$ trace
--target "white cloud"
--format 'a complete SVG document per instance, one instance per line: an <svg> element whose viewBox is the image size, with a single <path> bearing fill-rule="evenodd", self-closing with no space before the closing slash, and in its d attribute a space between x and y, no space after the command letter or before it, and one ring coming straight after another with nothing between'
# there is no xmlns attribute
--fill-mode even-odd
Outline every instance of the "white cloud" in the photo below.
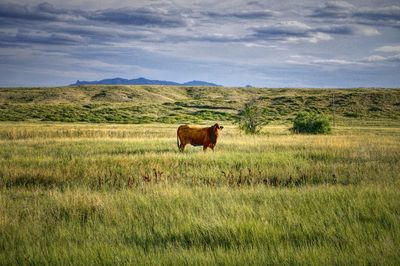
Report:
<svg viewBox="0 0 400 266"><path fill-rule="evenodd" d="M267 47L266 45L255 43L244 43L244 46L250 48L254 48L254 47L259 48L263 47L261 48Z"/></svg>
<svg viewBox="0 0 400 266"><path fill-rule="evenodd" d="M394 46L383 46L375 49L375 51L387 53L400 53L400 45Z"/></svg>
<svg viewBox="0 0 400 266"><path fill-rule="evenodd" d="M359 26L358 28L357 26L356 32L360 34L360 35L369 36L373 36L380 35L380 32L376 29L371 27L365 26Z"/></svg>
<svg viewBox="0 0 400 266"><path fill-rule="evenodd" d="M312 64L323 65L357 65L362 64L359 62L351 60L339 59L321 59L319 60L315 60L311 62Z"/></svg>
<svg viewBox="0 0 400 266"><path fill-rule="evenodd" d="M330 66L366 66L364 67L381 65L383 64L388 66L390 65L394 66L396 63L400 62L400 54L395 55L391 56L371 55L366 57L353 59L347 58L346 59L342 58L317 58L310 56L306 56L298 55L290 56L291 60L286 60L286 63L290 64L299 65L307 65Z"/></svg>
<svg viewBox="0 0 400 266"><path fill-rule="evenodd" d="M72 82L77 78L92 79L87 71L105 78L125 75L130 78L139 75L148 76L151 70L156 71L152 78L179 79L190 76L196 79L213 72L216 77L215 82L222 84L257 84L250 80L260 74L259 84L265 84L261 74L270 71L269 77L275 77L283 84L326 84L327 75L320 74L325 70L337 70L342 82L352 74L373 71L377 75L365 77L375 84L399 84L398 68L400 57L400 20L398 14L399 0L371 1L358 0L338 1L319 1L313 0L291 1L235 0L225 1L199 0L134 0L115 0L104 2L92 0L47 1L51 4L40 4L45 0L16 0L20 4L0 5L0 21L4 22L1 27L0 38L0 54L2 61L0 68L0 79L6 83L11 73L23 79L28 79L18 72L19 67L31 68L33 73L36 68L53 69L59 73L80 70L73 73ZM38 49L42 52L35 56L35 61L22 59L21 53ZM287 71L292 71L298 77L288 77ZM247 83L240 73L249 73ZM46 66L49 62L61 63L56 66ZM238 74L232 79L233 67ZM56 54L60 60L52 60Z"/></svg>
<svg viewBox="0 0 400 266"><path fill-rule="evenodd" d="M369 62L381 62L386 60L386 58L382 56L376 55L372 55L367 57L366 57L362 60Z"/></svg>
<svg viewBox="0 0 400 266"><path fill-rule="evenodd" d="M396 63L400 61L400 54L395 54L397 55L386 56L376 55L372 55L364 58L360 60L361 62L376 63Z"/></svg>
<svg viewBox="0 0 400 266"><path fill-rule="evenodd" d="M297 43L302 42L317 43L321 41L331 40L332 38L329 34L325 33L317 28L314 28L302 22L298 21L284 21L271 25L267 25L251 28L254 32L253 37L261 41L269 41L273 40L277 41L281 41L285 43Z"/></svg>
<svg viewBox="0 0 400 266"><path fill-rule="evenodd" d="M329 35L325 33L317 32L312 34L310 40L309 38L309 42L314 43L316 43L320 41L327 41L332 39L333 38Z"/></svg>

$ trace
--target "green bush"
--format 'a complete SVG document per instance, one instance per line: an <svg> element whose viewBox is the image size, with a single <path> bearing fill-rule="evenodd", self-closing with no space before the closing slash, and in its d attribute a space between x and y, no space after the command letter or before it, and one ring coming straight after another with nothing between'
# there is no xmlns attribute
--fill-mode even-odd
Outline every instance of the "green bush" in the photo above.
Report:
<svg viewBox="0 0 400 266"><path fill-rule="evenodd" d="M265 118L264 111L255 100L254 100L245 104L243 108L239 111L235 120L235 123L238 124L239 128L245 132L247 134L255 134L259 133L259 132L264 125L268 124L269 121Z"/></svg>
<svg viewBox="0 0 400 266"><path fill-rule="evenodd" d="M299 112L295 118L293 122L293 129L292 127L293 132L298 133L306 133L321 134L328 133L331 131L331 127L330 123L328 119L325 115L316 113L317 112Z"/></svg>

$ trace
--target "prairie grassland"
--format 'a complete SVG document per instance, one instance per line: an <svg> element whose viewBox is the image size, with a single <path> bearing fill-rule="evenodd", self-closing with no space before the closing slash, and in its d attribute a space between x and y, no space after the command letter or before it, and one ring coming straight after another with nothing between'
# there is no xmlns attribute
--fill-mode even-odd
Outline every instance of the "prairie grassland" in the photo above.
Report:
<svg viewBox="0 0 400 266"><path fill-rule="evenodd" d="M236 88L216 87L188 87L144 85L140 86L119 86L87 85L89 86L49 88L0 88L0 121L47 121L72 122L149 124L147 123L200 123L204 121L232 121L236 116L238 111L247 101L256 99L261 106L266 117L277 123L289 123L299 111L317 111L333 117L334 112L336 123L340 125L363 125L367 123L377 125L398 123L400 116L400 89L299 89Z"/></svg>
<svg viewBox="0 0 400 266"><path fill-rule="evenodd" d="M215 152L210 151L203 153L200 148L190 147L183 153L178 152L176 144L176 125L131 125L28 123L0 123L0 264L219 264L399 264L400 229L400 127L337 127L331 135L291 135L285 126L269 126L258 136L241 135L234 126L228 125L223 130Z"/></svg>
<svg viewBox="0 0 400 266"><path fill-rule="evenodd" d="M188 185L250 185L263 184L269 186L299 186L317 184L336 184L391 183L396 182L400 168L399 148L400 132L399 128L338 128L333 135L292 135L285 126L271 126L265 129L264 134L256 136L241 135L234 126L227 126L224 130L215 152L211 151L204 153L197 148L188 146L185 152L181 153L176 149L176 125L117 125L63 124L5 124L0 129L0 140L2 147L0 154L1 187L45 186L50 188L85 187L92 189L119 189L128 186L140 186L148 182L176 183Z"/></svg>

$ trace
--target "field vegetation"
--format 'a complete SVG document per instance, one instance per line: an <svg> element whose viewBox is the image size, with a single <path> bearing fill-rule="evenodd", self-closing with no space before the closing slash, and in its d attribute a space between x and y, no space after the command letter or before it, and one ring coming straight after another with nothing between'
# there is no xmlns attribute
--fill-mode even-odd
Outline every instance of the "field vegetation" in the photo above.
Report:
<svg viewBox="0 0 400 266"><path fill-rule="evenodd" d="M400 155L399 94L396 90L371 89L343 90L278 90L213 88L117 87L115 91L103 86L97 87L38 89L0 89L0 121L0 265L114 264L147 265L201 265L205 264L264 265L310 264L314 265L351 264L400 265ZM214 152L188 146L184 153L179 152L176 143L177 123L185 119L206 125L217 122L224 126ZM298 110L315 109L329 115L332 94L336 94L336 124L329 135L291 134L291 122ZM242 104L250 100L258 97L275 121L266 126L256 135L245 135L231 122ZM113 92L140 95L128 101L97 101L92 97L105 90ZM136 105L137 113L127 111L127 120L112 120L108 123L84 123L91 114L103 122L110 109L120 116L122 110L133 110ZM357 117L346 115L354 105L339 105L339 101L357 101L362 98L365 104L358 103ZM167 123L142 123L158 121L169 114L175 114ZM380 110L369 112L375 98ZM57 116L70 123L55 122Z"/></svg>
<svg viewBox="0 0 400 266"><path fill-rule="evenodd" d="M293 127L291 130L296 133L304 133L321 134L325 134L331 132L331 125L329 119L325 115L316 113L317 112L306 112L302 111L297 114L293 121Z"/></svg>
<svg viewBox="0 0 400 266"><path fill-rule="evenodd" d="M225 126L215 152L204 152L191 146L183 153L178 152L175 141L176 125L128 125L28 123L3 123L0 132L1 145L0 156L0 261L4 264L58 264L74 261L84 264L142 263L147 264L196 264L201 263L244 264L291 264L295 263L318 264L365 264L399 264L400 224L399 164L400 128L336 128L332 135L291 135L286 126L267 126L261 134L255 136L243 135L233 126Z"/></svg>
<svg viewBox="0 0 400 266"><path fill-rule="evenodd" d="M132 86L88 86L77 87L43 88L13 88L0 90L0 121L48 121L71 122L110 123L201 123L205 121L233 121L236 117L237 113L247 102L255 100L262 107L268 119L280 123L290 123L299 111L316 111L331 116L335 116L335 122L342 125L350 122L358 125L366 121L377 120L389 122L400 120L400 90L394 89L275 89L249 88L199 87Z"/></svg>

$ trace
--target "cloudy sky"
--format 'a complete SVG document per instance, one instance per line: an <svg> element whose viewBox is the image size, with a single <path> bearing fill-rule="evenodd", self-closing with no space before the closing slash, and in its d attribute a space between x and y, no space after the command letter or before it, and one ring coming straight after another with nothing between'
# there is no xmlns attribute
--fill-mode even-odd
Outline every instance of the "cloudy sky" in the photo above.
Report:
<svg viewBox="0 0 400 266"><path fill-rule="evenodd" d="M335 1L289 0L276 1L272 0L196 0L115 0L109 1L85 0L55 1L20 0L0 1L0 86L48 86L72 84L77 80L96 80L115 77L130 78L142 77L182 82L192 80L203 80L229 86L243 86L247 84L264 87L358 87L365 86L400 87L400 0L363 0Z"/></svg>

